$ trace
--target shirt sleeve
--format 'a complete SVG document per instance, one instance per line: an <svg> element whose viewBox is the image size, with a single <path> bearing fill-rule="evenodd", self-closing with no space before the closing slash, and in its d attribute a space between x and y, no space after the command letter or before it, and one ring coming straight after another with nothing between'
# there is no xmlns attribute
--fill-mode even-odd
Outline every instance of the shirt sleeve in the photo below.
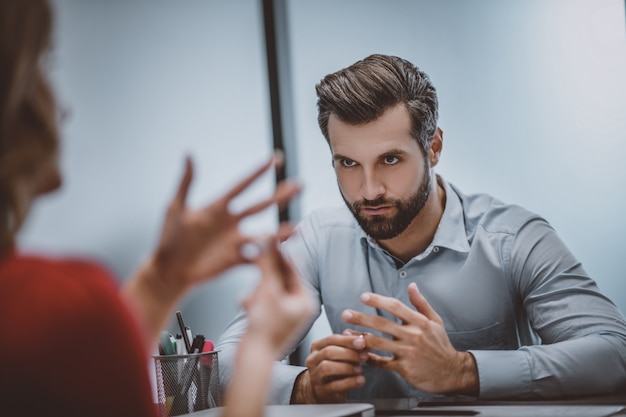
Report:
<svg viewBox="0 0 626 417"><path fill-rule="evenodd" d="M480 385L480 397L487 399L508 397L531 398L550 398L611 393L626 389L626 323L623 315L611 300L602 293L577 260L545 220L536 217L528 221L502 250L503 262L507 270L513 301L516 305L518 330L523 346L515 351L471 351L477 363Z"/></svg>

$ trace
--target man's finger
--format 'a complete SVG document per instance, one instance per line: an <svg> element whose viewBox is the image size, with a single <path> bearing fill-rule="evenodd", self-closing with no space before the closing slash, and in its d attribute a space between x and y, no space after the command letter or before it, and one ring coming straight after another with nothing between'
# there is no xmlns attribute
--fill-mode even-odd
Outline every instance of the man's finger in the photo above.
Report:
<svg viewBox="0 0 626 417"><path fill-rule="evenodd" d="M366 327L380 332L389 334L395 337L399 337L397 330L398 324L384 317L365 314L351 309L347 309L342 312L341 317L344 322L357 326Z"/></svg>
<svg viewBox="0 0 626 417"><path fill-rule="evenodd" d="M400 319L405 323L421 324L421 322L425 321L426 317L422 316L421 311L417 312L397 299L396 298L388 297L373 293L366 292L361 295L360 299L363 304L387 311Z"/></svg>
<svg viewBox="0 0 626 417"><path fill-rule="evenodd" d="M365 384L365 377L361 375L356 375L352 376L338 378L333 380L325 383L321 389L322 392L320 396L324 397L327 396L331 396L340 393L344 393L350 390L355 389Z"/></svg>
<svg viewBox="0 0 626 417"><path fill-rule="evenodd" d="M411 283L408 287L408 291L409 299L419 312L424 315L427 319L442 323L440 316L436 312L430 305L425 298L418 289L416 283Z"/></svg>
<svg viewBox="0 0 626 417"><path fill-rule="evenodd" d="M387 357L378 355L370 352L369 357L367 361L368 365L379 368L384 369L389 369L393 360L393 358L391 357Z"/></svg>
<svg viewBox="0 0 626 417"><path fill-rule="evenodd" d="M359 342L355 343L356 340L359 339L359 335L342 335L334 334L315 341L311 345L311 352L321 350L329 346L338 346L353 350L361 350L362 348Z"/></svg>

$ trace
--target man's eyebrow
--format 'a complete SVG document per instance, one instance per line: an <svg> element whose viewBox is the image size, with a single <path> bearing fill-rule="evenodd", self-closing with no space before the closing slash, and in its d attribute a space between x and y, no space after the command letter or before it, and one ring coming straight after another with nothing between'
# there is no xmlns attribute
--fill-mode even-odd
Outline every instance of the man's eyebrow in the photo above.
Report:
<svg viewBox="0 0 626 417"><path fill-rule="evenodd" d="M338 153L337 154L333 154L333 160L340 160L347 159L352 160L352 159L348 157Z"/></svg>
<svg viewBox="0 0 626 417"><path fill-rule="evenodd" d="M398 148L394 148L384 152L377 156L378 158L382 158L388 156L403 156L408 154L408 152L402 149ZM343 160L345 159L352 160L354 159L339 153L335 153L337 154L333 154L333 160Z"/></svg>
<svg viewBox="0 0 626 417"><path fill-rule="evenodd" d="M387 151L380 155L380 157L389 156L400 156L405 155L409 152L406 152L405 150L397 148L395 148Z"/></svg>

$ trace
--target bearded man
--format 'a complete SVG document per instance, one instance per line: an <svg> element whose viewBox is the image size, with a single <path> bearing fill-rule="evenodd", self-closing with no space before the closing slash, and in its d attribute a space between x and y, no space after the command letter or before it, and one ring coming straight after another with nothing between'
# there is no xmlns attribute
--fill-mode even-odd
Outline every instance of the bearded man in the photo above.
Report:
<svg viewBox="0 0 626 417"><path fill-rule="evenodd" d="M529 211L483 194L467 195L435 173L443 148L443 133L437 124L439 99L428 76L406 60L394 56L373 55L328 76L317 85L319 126L331 150L333 165L345 207L319 209L306 217L283 247L304 281L308 283L325 309L333 334L313 342L305 367L275 364L272 403L325 403L407 397L424 399L442 395L461 395L487 399L538 399L615 393L626 390L626 324L623 314L601 291L545 219ZM245 317L241 314L224 334L218 347L223 350L219 365L228 379L230 354L245 326Z"/></svg>

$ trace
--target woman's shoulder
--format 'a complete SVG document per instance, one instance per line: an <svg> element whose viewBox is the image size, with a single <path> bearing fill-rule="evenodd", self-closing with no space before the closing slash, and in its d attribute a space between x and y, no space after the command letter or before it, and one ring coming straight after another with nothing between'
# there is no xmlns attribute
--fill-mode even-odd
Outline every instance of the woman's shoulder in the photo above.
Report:
<svg viewBox="0 0 626 417"><path fill-rule="evenodd" d="M38 280L41 285L45 285L47 281L55 280L69 280L68 283L75 283L74 279L82 281L88 278L96 283L102 281L115 283L117 278L101 263L94 260L83 258L43 256L32 254L13 253L0 258L0 275L3 279Z"/></svg>
<svg viewBox="0 0 626 417"><path fill-rule="evenodd" d="M88 259L54 258L29 255L19 255L0 260L0 304L4 313L0 316L0 334L9 335L12 342L0 345L0 356L13 359L0 363L0 373L15 381L12 387L15 395L22 395L25 386L40 399L52 398L59 404L71 404L76 410L87 410L102 395L103 389L109 390L114 398L134 409L144 406L144 412L135 415L149 415L151 403L148 377L144 369L146 346L134 319L119 294L119 289L115 279L102 264ZM51 385L42 375L54 375L55 383ZM110 408L118 408L109 415L115 415L121 406L110 403Z"/></svg>
<svg viewBox="0 0 626 417"><path fill-rule="evenodd" d="M76 310L90 311L96 307L102 309L107 307L116 308L119 303L118 284L115 277L100 263L87 259L65 258L48 257L28 254L15 254L3 258L0 262L0 296L5 307L20 310L27 306L32 313L39 312L46 314L45 312Z"/></svg>

